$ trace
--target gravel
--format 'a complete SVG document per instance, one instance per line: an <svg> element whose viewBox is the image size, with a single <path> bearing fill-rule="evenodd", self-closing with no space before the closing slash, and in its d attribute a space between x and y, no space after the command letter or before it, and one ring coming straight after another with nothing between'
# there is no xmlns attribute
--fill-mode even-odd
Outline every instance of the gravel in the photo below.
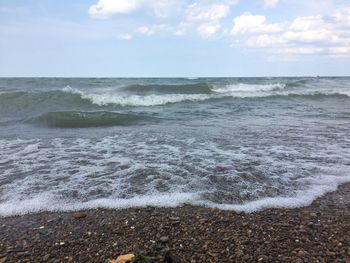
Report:
<svg viewBox="0 0 350 263"><path fill-rule="evenodd" d="M115 259L122 254L134 253L151 262L292 262L350 262L350 184L345 184L336 191L316 200L310 206L296 209L271 209L249 214L186 205L178 208L157 208L151 207L139 209L113 210L99 209L79 212L53 213L46 212L14 217L0 218L0 263L9 262L107 262L111 259Z"/></svg>

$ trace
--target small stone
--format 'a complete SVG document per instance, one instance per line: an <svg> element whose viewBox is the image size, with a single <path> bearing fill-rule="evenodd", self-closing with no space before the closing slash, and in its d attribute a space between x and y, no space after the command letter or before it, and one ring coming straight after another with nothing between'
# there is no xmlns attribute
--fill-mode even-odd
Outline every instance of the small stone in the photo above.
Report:
<svg viewBox="0 0 350 263"><path fill-rule="evenodd" d="M166 263L181 263L183 262L181 258L174 254L173 254L169 251L168 251L165 256L163 262Z"/></svg>
<svg viewBox="0 0 350 263"><path fill-rule="evenodd" d="M60 242L59 244L60 246L64 246L65 244L65 242Z"/></svg>
<svg viewBox="0 0 350 263"><path fill-rule="evenodd" d="M48 261L50 257L50 254L46 254L42 259L44 262Z"/></svg>
<svg viewBox="0 0 350 263"><path fill-rule="evenodd" d="M77 213L73 215L74 219L79 220L79 219L83 219L87 217L87 214L83 213Z"/></svg>
<svg viewBox="0 0 350 263"><path fill-rule="evenodd" d="M309 228L314 228L314 224L311 222L309 222L308 225Z"/></svg>
<svg viewBox="0 0 350 263"><path fill-rule="evenodd" d="M178 217L169 217L170 220L174 221L178 221L181 219Z"/></svg>
<svg viewBox="0 0 350 263"><path fill-rule="evenodd" d="M0 263L5 263L7 261L7 257L4 257L0 258Z"/></svg>
<svg viewBox="0 0 350 263"><path fill-rule="evenodd" d="M261 262L268 261L268 257L265 255L260 255L258 258L258 262Z"/></svg>
<svg viewBox="0 0 350 263"><path fill-rule="evenodd" d="M135 255L133 254L128 254L124 255L120 255L117 259L113 260L108 261L111 263L126 263L131 261L135 259Z"/></svg>
<svg viewBox="0 0 350 263"><path fill-rule="evenodd" d="M317 218L317 214L312 212L311 214L310 212L310 216L309 214L310 218Z"/></svg>
<svg viewBox="0 0 350 263"><path fill-rule="evenodd" d="M298 257L305 257L305 252L301 250L299 250L297 254Z"/></svg>
<svg viewBox="0 0 350 263"><path fill-rule="evenodd" d="M162 236L160 239L161 242L165 243L169 241L169 237L167 236Z"/></svg>

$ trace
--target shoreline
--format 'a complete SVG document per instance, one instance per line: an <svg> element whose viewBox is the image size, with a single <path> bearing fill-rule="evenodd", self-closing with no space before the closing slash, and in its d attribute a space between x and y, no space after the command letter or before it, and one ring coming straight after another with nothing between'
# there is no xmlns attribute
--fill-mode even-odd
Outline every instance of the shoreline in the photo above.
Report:
<svg viewBox="0 0 350 263"><path fill-rule="evenodd" d="M245 262L249 261L268 262L350 262L350 182L338 187L337 191L329 193L317 199L309 206L294 209L274 208L252 213L238 212L186 205L174 208L158 208L152 207L123 209L119 210L97 209L75 212L47 212L0 218L0 263L7 262L105 262L131 252L147 256L154 262L164 262L165 255L181 262Z"/></svg>

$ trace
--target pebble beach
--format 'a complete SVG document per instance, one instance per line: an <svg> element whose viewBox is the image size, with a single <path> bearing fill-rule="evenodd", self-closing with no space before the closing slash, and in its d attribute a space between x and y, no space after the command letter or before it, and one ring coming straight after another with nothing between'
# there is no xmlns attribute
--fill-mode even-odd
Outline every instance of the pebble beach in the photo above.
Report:
<svg viewBox="0 0 350 263"><path fill-rule="evenodd" d="M294 209L270 209L254 213L241 213L187 205L177 208L158 208L150 207L138 209L110 210L98 209L76 212L48 212L0 218L0 262L108 262L122 254L131 253L142 256L145 262L350 262L350 184L344 184L336 191L315 200L310 206Z"/></svg>

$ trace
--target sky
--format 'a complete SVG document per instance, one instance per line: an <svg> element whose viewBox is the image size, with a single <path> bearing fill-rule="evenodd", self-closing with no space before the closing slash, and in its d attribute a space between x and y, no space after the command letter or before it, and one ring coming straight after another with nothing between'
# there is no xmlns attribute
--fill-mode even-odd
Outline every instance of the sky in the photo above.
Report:
<svg viewBox="0 0 350 263"><path fill-rule="evenodd" d="M169 0L33 0L0 0L0 77L241 77L264 76L350 76L350 0Z"/></svg>

